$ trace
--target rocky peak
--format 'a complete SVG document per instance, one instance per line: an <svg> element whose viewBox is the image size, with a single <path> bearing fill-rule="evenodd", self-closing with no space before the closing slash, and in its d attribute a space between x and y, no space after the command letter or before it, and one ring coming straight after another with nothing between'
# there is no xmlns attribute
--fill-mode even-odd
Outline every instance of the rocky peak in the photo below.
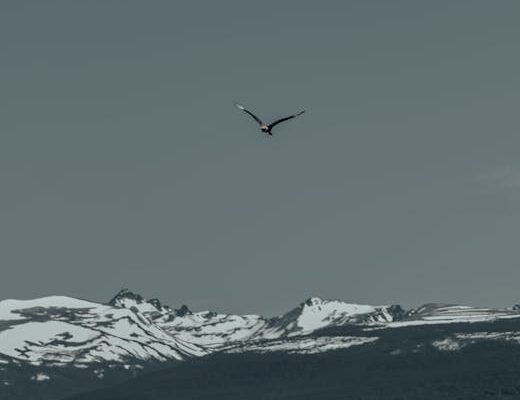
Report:
<svg viewBox="0 0 520 400"><path fill-rule="evenodd" d="M180 308L175 310L176 315L180 317L183 317L187 315L191 315L192 313L192 312L186 305L182 305Z"/></svg>
<svg viewBox="0 0 520 400"><path fill-rule="evenodd" d="M144 300L142 296L133 292L126 288L122 288L108 303L109 305L114 306L121 306L125 299L132 300L139 304L144 302Z"/></svg>
<svg viewBox="0 0 520 400"><path fill-rule="evenodd" d="M308 298L303 304L303 305L310 306L318 306L324 303L324 301L322 298L318 297L310 297L312 298Z"/></svg>

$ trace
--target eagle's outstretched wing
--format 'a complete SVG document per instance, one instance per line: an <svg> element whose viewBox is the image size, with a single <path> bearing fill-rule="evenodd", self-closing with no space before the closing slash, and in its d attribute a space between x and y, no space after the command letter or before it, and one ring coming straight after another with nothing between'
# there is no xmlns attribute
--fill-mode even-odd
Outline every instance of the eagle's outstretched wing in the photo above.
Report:
<svg viewBox="0 0 520 400"><path fill-rule="evenodd" d="M275 126L283 122L294 118L298 116L299 116L305 112L305 110L303 110L298 113L290 116L279 119L273 122L268 125L270 131L274 126Z"/></svg>
<svg viewBox="0 0 520 400"><path fill-rule="evenodd" d="M254 114L241 105L239 104L235 104L235 106L239 109L243 111L249 115L253 118L254 118L256 122L260 125L263 125L263 123L259 117L258 117Z"/></svg>

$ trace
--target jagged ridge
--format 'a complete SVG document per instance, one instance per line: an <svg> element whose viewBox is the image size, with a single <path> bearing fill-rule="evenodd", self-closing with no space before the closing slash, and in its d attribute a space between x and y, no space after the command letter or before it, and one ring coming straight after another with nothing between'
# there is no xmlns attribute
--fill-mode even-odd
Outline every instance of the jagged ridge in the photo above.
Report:
<svg viewBox="0 0 520 400"><path fill-rule="evenodd" d="M7 300L0 302L0 360L37 364L76 365L100 362L135 363L145 360L160 361L202 356L220 349L241 348L247 343L269 340L283 340L305 336L323 328L353 325L372 329L395 328L414 325L485 321L520 317L520 311L517 306L506 309L475 308L465 306L429 304L407 311L396 305L371 306L347 303L337 300L325 300L318 297L309 298L290 311L277 317L269 318L258 315L241 315L225 314L212 311L193 312L185 305L176 309L162 304L158 299L145 300L142 296L124 288L106 304L102 304L60 296L54 296L27 301Z"/></svg>

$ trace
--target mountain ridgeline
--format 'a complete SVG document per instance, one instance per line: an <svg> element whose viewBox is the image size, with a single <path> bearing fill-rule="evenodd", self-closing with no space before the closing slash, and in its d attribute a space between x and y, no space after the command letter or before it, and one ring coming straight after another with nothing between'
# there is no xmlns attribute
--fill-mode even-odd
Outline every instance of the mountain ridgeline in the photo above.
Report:
<svg viewBox="0 0 520 400"><path fill-rule="evenodd" d="M257 315L237 315L206 311L193 312L185 304L176 308L164 305L157 299L146 300L142 296L125 289L103 304L61 296L54 296L31 300L0 300L0 400L58 400L78 395L77 399L183 399L200 398L223 399L261 399L265 398L318 399L354 398L365 399L402 398L491 398L520 398L520 336L520 308L516 306L500 309L441 304L427 304L407 311L397 305L363 305L312 297L282 315L269 318ZM491 372L494 379L486 378Z"/></svg>

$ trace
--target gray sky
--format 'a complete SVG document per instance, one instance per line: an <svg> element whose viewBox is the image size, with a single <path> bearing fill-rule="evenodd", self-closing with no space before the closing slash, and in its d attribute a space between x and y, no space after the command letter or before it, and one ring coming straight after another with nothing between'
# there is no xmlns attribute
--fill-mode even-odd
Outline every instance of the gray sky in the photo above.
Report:
<svg viewBox="0 0 520 400"><path fill-rule="evenodd" d="M196 309L277 314L312 295L365 303L398 303L408 306L431 301L503 306L520 301L520 114L519 110L520 76L520 3L516 1L174 1L2 2L0 9L0 269L0 298L27 298L55 293L105 301L123 286L174 305L185 303ZM278 128L272 138L262 136L253 122L233 107L233 101L241 102L269 120L307 107L307 114Z"/></svg>

